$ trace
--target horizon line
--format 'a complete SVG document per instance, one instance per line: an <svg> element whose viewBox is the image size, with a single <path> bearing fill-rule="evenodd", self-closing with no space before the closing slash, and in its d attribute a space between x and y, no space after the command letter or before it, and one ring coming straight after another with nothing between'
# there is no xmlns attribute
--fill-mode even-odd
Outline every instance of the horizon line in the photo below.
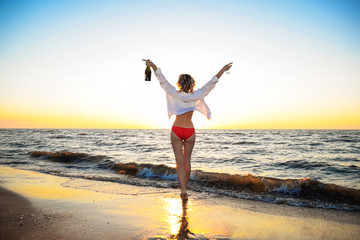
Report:
<svg viewBox="0 0 360 240"><path fill-rule="evenodd" d="M14 129L21 130L35 129L42 130L168 130L171 128L45 128L47 127L41 128L30 128L32 127L26 128L27 127L21 128L22 127L16 128L6 128L0 127L0 130L8 130L6 129L12 130L16 130ZM198 130L360 130L360 128L195 128Z"/></svg>

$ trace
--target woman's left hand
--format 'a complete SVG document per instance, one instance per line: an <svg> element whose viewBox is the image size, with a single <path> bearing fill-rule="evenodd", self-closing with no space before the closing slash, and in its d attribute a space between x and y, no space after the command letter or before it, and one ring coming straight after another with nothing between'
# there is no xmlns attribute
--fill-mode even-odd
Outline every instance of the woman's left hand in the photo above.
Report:
<svg viewBox="0 0 360 240"><path fill-rule="evenodd" d="M146 62L146 66L148 66L152 68L153 68L154 71L158 70L157 69L156 65L151 61L148 59L141 59Z"/></svg>

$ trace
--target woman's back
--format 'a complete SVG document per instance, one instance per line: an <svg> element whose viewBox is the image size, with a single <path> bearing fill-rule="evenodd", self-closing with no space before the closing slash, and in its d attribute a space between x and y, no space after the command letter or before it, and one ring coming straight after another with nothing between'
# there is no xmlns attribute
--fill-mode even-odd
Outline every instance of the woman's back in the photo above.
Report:
<svg viewBox="0 0 360 240"><path fill-rule="evenodd" d="M189 111L181 115L176 115L176 118L173 125L174 126L186 128L194 128L192 121L193 111Z"/></svg>

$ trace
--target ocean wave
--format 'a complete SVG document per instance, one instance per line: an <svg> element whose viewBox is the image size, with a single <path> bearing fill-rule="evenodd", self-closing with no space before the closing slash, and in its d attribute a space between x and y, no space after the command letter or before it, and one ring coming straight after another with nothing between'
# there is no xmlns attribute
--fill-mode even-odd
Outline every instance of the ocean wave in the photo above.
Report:
<svg viewBox="0 0 360 240"><path fill-rule="evenodd" d="M3 161L5 162L0 161L0 164L8 165L12 166L10 165L25 165L29 163L25 161L18 162L20 161Z"/></svg>
<svg viewBox="0 0 360 240"><path fill-rule="evenodd" d="M258 143L250 141L241 141L237 142L231 143L231 145L258 145Z"/></svg>
<svg viewBox="0 0 360 240"><path fill-rule="evenodd" d="M297 179L283 179L268 177L257 176L250 174L243 175L193 170L190 179L189 189L194 191L201 192L215 193L232 197L257 200L275 203L280 203L297 206L328 208L347 210L356 210L360 211L360 189L348 188L333 184L323 183L319 181L311 179L309 177ZM110 160L105 155L90 155L83 153L61 152L45 152L35 151L29 153L31 157L39 158L64 163L81 163L85 161L93 163L97 166L119 174L119 178L105 178L104 181L115 181L130 184L147 186L171 188L178 187L176 169L163 164L139 163L132 162L128 163L116 163ZM97 180L102 180L101 176L77 176ZM320 166L327 166L322 163L315 163ZM296 161L289 164L300 164ZM57 171L56 175L63 175Z"/></svg>
<svg viewBox="0 0 360 240"><path fill-rule="evenodd" d="M154 164L150 164L142 163L144 164L128 163L117 163L119 164L114 164L113 169L114 169L120 174L126 174L139 177L142 178L155 178L165 180L173 180L171 181L177 180L177 177L175 168L170 167L163 164L156 165Z"/></svg>
<svg viewBox="0 0 360 240"><path fill-rule="evenodd" d="M51 136L48 138L61 139L68 139L72 138L72 137L64 135L53 135L55 136Z"/></svg>
<svg viewBox="0 0 360 240"><path fill-rule="evenodd" d="M288 161L274 164L277 166L283 166L288 168L297 169L295 168L302 169L314 169L316 168L322 171L341 173L351 173L355 174L359 172L360 171L360 167L352 164L353 165L347 165L337 164L335 165L320 161L309 162L301 160L290 160L292 161ZM335 159L339 162L340 162L340 159ZM344 160L341 161L347 162L345 158ZM354 159L349 159L352 160Z"/></svg>
<svg viewBox="0 0 360 240"><path fill-rule="evenodd" d="M246 175L233 175L222 173L208 173L200 171L194 180L195 184L192 183L190 189L200 191L210 192L238 198L249 199L290 205L331 209L350 210L360 210L360 190L351 188L348 188L333 184L327 184L309 178L309 177L298 179L282 179L267 177L255 176L250 174Z"/></svg>
<svg viewBox="0 0 360 240"><path fill-rule="evenodd" d="M338 142L343 143L359 143L359 140L358 139L354 139L342 138L343 139L339 138L341 139L325 139L324 142L334 143Z"/></svg>
<svg viewBox="0 0 360 240"><path fill-rule="evenodd" d="M103 160L106 156L102 155L91 155L84 153L76 153L64 151L56 152L50 152L34 151L28 153L31 157L47 159L58 162L62 162L66 163L78 161L99 161Z"/></svg>
<svg viewBox="0 0 360 240"><path fill-rule="evenodd" d="M307 169L323 167L328 167L332 166L332 165L325 162L315 161L317 162L309 162L301 160L289 160L291 161L282 162L275 164L279 166L284 166L290 168L296 168Z"/></svg>

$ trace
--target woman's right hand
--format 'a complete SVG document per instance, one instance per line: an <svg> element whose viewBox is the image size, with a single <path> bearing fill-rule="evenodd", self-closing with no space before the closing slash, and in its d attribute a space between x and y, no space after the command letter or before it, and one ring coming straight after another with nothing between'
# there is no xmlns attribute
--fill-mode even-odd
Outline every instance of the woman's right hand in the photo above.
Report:
<svg viewBox="0 0 360 240"><path fill-rule="evenodd" d="M223 71L225 72L229 70L232 66L233 62L232 62L228 64L227 64L223 67Z"/></svg>

